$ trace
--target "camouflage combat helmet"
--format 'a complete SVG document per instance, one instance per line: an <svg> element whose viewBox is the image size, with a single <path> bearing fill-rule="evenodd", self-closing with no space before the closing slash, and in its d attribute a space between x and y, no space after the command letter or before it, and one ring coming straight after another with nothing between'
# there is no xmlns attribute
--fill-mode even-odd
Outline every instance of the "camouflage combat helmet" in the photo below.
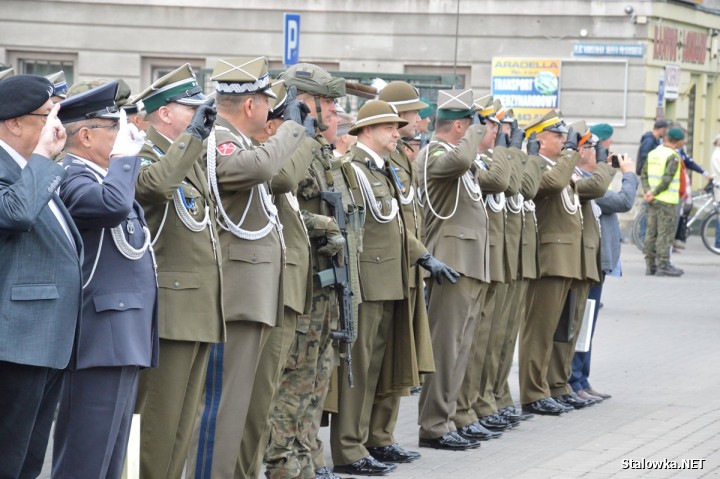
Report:
<svg viewBox="0 0 720 479"><path fill-rule="evenodd" d="M316 97L322 97L334 99L346 96L345 81L342 77L333 77L325 70L318 66L307 63L299 63L289 67L278 78L284 81L287 88L295 86L299 94L302 93L308 93ZM323 122L321 113L320 102L316 100L316 117L321 131L325 131L327 127Z"/></svg>

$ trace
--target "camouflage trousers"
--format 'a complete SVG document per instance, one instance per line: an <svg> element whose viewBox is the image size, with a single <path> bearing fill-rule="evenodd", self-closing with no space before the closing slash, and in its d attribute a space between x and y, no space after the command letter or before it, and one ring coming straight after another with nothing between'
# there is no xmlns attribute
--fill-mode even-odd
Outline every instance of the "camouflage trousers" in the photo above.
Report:
<svg viewBox="0 0 720 479"><path fill-rule="evenodd" d="M648 266L653 266L657 265L658 268L664 268L668 266L670 262L670 252L674 240L677 227L677 205L660 202L656 200L649 205L647 213L647 226L644 247L645 260Z"/></svg>
<svg viewBox="0 0 720 479"><path fill-rule="evenodd" d="M279 389L269 421L270 429L269 443L265 453L266 477L273 479L283 479L296 478L311 479L315 478L315 468L313 464L313 456L318 448L323 448L317 436L320 422L314 420L322 409L330 382L334 359L333 347L329 337L337 312L335 294L331 289L325 288L318 291L313 297L312 310L310 315L299 318L295 338L283 372Z"/></svg>

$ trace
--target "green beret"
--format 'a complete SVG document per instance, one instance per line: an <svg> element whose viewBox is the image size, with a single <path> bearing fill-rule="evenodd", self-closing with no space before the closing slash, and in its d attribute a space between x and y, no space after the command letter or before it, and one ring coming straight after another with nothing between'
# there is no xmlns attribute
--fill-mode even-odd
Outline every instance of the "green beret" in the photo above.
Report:
<svg viewBox="0 0 720 479"><path fill-rule="evenodd" d="M432 103L430 100L421 97L420 100L422 102L428 104L428 106L421 110L418 113L421 119L425 119L433 115L434 109Z"/></svg>
<svg viewBox="0 0 720 479"><path fill-rule="evenodd" d="M676 141L683 140L685 139L685 135L682 129L675 127L677 128L672 128L668 131L667 135L670 140Z"/></svg>
<svg viewBox="0 0 720 479"><path fill-rule="evenodd" d="M598 137L599 140L602 141L611 138L614 132L612 126L606 123L601 123L599 124L593 125L590 129L591 132Z"/></svg>

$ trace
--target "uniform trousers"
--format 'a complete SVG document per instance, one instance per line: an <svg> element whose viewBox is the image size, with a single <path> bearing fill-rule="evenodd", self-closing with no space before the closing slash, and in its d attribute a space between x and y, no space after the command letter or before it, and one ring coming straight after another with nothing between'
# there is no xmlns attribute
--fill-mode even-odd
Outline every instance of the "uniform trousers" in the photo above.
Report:
<svg viewBox="0 0 720 479"><path fill-rule="evenodd" d="M552 397L556 397L571 393L572 389L568 383L570 377L572 372L572 360L574 356L579 331L582 323L589 291L592 283L589 281L575 281L572 288L577 298L575 313L572 319L573 323L571 329L574 333L568 341L554 341L550 364L548 370L547 379Z"/></svg>
<svg viewBox="0 0 720 479"><path fill-rule="evenodd" d="M527 313L527 293L529 280L525 279L518 279L511 285L512 293L510 297L510 307L508 315L508 320L505 337L503 342L502 349L499 355L498 373L496 378L495 403L498 410L505 408L514 406L514 402L510 391L509 378L511 370L520 327Z"/></svg>
<svg viewBox="0 0 720 479"><path fill-rule="evenodd" d="M425 439L439 438L447 433L457 431L454 422L457 406L457 400L468 363L475 330L480 317L483 303L488 284L476 279L461 275L456 284L452 284L446 281L442 284L428 282L429 309L428 315L436 372L426 375L419 401L419 437Z"/></svg>
<svg viewBox="0 0 720 479"><path fill-rule="evenodd" d="M146 479L177 479L182 475L192 434L195 412L201 399L211 344L198 342L161 339L159 350L160 360L158 368L145 369L140 372L138 393L135 412L141 415L141 478Z"/></svg>
<svg viewBox="0 0 720 479"><path fill-rule="evenodd" d="M401 399L401 395L389 395L391 396L377 397L375 398L371 415L368 441L365 444L366 447L383 447L391 445L397 442L394 437L394 433L397 423L399 412ZM423 291L423 289L419 289L416 284L409 289L410 316L415 322L416 318L414 308L416 304L418 290ZM421 288L423 284L421 276L418 276Z"/></svg>
<svg viewBox="0 0 720 479"><path fill-rule="evenodd" d="M226 323L226 343L214 345L209 359L205 365L207 371L203 399L193 414L194 426L191 443L187 457L186 477L199 479L234 478L240 472L238 462L241 441L250 403L255 376L261 354L273 328L264 323L248 321L233 321Z"/></svg>
<svg viewBox="0 0 720 479"><path fill-rule="evenodd" d="M587 352L575 352L573 357L572 366L572 371L571 376L568 382L575 393L580 390L590 388L589 378L591 361L592 345L592 340L597 322L599 308L605 276L603 272L602 277L603 283L591 287L587 298L595 301L594 319L591 334L591 342L590 347Z"/></svg>
<svg viewBox="0 0 720 479"><path fill-rule="evenodd" d="M500 362L500 354L503 347L508 325L510 302L512 298L513 289L509 283L500 283L497 287L495 307L492 313L492 319L488 344L479 383L479 393L472 407L479 418L495 414L498 410L495 399L495 392L498 386L497 382Z"/></svg>
<svg viewBox="0 0 720 479"><path fill-rule="evenodd" d="M0 479L22 479L38 477L42 470L52 423L62 386L62 370L0 361L0 410L2 414L0 422Z"/></svg>
<svg viewBox="0 0 720 479"><path fill-rule="evenodd" d="M557 277L550 276L536 279L530 282L528 295L530 295L529 310L525 320L520 329L519 372L520 391L522 404L528 404L551 396L547 378L547 374L553 348L553 338L573 281L571 278Z"/></svg>
<svg viewBox="0 0 720 479"><path fill-rule="evenodd" d="M100 367L64 372L63 387L54 434L52 475L53 479L89 478L120 479L122 475L132 419L137 394L139 370L139 366L120 366L116 367Z"/></svg>
<svg viewBox="0 0 720 479"><path fill-rule="evenodd" d="M235 477L244 479L254 478L258 476L269 438L272 424L269 419L275 407L281 385L282 373L295 339L299 321L298 313L285 305L282 326L273 328L261 354L255 377L251 399L240 447L239 466Z"/></svg>
<svg viewBox="0 0 720 479"><path fill-rule="evenodd" d="M674 240L676 228L677 204L664 203L656 200L648 206L647 217L647 229L645 237L644 252L646 263L651 266L657 265L660 269L668 266L670 262L670 253Z"/></svg>
<svg viewBox="0 0 720 479"><path fill-rule="evenodd" d="M329 338L322 343L318 356L318 370L315 388L309 408L301 426L307 431L302 436L309 452L308 456L315 470L327 466L324 454L324 444L318 437L324 414L323 408L331 386L333 373L335 366L337 352ZM307 459L303 449L300 460L304 465Z"/></svg>
<svg viewBox="0 0 720 479"><path fill-rule="evenodd" d="M364 301L359 307L357 338L352 348L354 383L354 388L349 388L346 378L347 374L345 363L341 363L339 374L339 402L338 412L331 422L331 446L334 465L345 465L353 463L369 455L364 445L368 441L370 418L388 337L392 325L395 301Z"/></svg>
<svg viewBox="0 0 720 479"><path fill-rule="evenodd" d="M272 479L297 478L310 479L315 477L315 471L310 454L310 447L306 438L311 430L317 406L316 397L320 394L316 390L320 366L319 361L321 351L326 349L330 340L330 324L327 305L328 291L324 290L321 295L316 295L319 304L314 307L310 315L300 317L291 348L284 365L280 380L280 384L269 422L269 442L265 453L266 475ZM323 383L327 387L327 374L323 373Z"/></svg>
<svg viewBox="0 0 720 479"><path fill-rule="evenodd" d="M476 323L470 353L461 388L457 398L457 406L454 421L456 428L460 428L478 421L478 417L473 407L478 401L480 394L480 383L486 357L486 352L489 346L493 320L495 310L502 305L505 290L502 283L492 282L488 286L484 302L482 306L480 318Z"/></svg>

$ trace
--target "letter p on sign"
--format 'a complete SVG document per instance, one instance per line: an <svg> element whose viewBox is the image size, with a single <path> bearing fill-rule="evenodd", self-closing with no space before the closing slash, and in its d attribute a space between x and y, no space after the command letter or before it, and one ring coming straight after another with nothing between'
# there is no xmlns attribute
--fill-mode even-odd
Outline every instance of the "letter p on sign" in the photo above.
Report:
<svg viewBox="0 0 720 479"><path fill-rule="evenodd" d="M284 13L284 49L283 62L286 67L298 63L299 55L300 25L300 15L292 13Z"/></svg>

